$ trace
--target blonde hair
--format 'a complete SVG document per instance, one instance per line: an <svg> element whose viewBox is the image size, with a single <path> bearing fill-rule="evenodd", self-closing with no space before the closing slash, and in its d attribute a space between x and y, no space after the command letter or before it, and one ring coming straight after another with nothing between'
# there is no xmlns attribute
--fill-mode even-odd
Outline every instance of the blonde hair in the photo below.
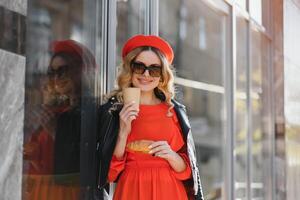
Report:
<svg viewBox="0 0 300 200"><path fill-rule="evenodd" d="M160 81L158 85L154 90L156 97L165 102L169 105L167 116L172 116L171 110L174 106L171 101L175 94L174 81L174 77L173 73L174 69L172 65L168 63L166 58L160 51L155 48L151 47L140 47L133 50L126 55L118 69L117 84L117 88L108 94L107 97L108 98L115 96L119 102L123 102L122 89L129 87L132 87L132 77L131 62L135 60L135 59L141 52L146 51L152 51L158 56L161 61L162 65L162 74L160 78Z"/></svg>

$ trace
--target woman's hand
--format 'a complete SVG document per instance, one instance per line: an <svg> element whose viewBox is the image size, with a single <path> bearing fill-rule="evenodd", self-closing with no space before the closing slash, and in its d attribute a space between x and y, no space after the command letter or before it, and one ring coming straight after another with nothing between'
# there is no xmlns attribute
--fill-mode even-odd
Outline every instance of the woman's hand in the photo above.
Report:
<svg viewBox="0 0 300 200"><path fill-rule="evenodd" d="M177 154L177 153L173 151L167 141L155 141L157 142L153 142L150 146L149 145L150 151L149 153L154 155L165 159L170 161L175 159Z"/></svg>
<svg viewBox="0 0 300 200"><path fill-rule="evenodd" d="M41 106L33 106L29 112L28 115L27 119L26 120L30 123L26 123L26 128L28 132L33 132L37 131L37 129L41 127L45 130L52 135L54 135L55 130L56 126L56 116L55 114L51 109L44 105L39 105Z"/></svg>
<svg viewBox="0 0 300 200"><path fill-rule="evenodd" d="M185 170L186 169L186 165L182 157L174 151L171 148L167 141L155 141L157 142L153 142L150 146L149 145L150 151L149 153L161 158L166 159L169 163L172 168L177 172L181 172Z"/></svg>
<svg viewBox="0 0 300 200"><path fill-rule="evenodd" d="M139 111L135 103L133 102L132 102L128 104L125 104L119 114L120 118L120 127L118 135L118 137L115 149L114 150L114 154L118 160L123 158L126 146L127 138L129 134L131 131L131 123L137 116Z"/></svg>
<svg viewBox="0 0 300 200"><path fill-rule="evenodd" d="M125 136L126 138L131 131L131 122L135 119L137 118L139 110L138 109L135 102L130 102L132 103L124 104L124 105L122 109L119 114L120 118L120 128L119 137Z"/></svg>
<svg viewBox="0 0 300 200"><path fill-rule="evenodd" d="M48 132L53 134L54 136L55 132L56 124L56 116L55 114L51 109L44 105L42 105L40 110L38 114L39 116L38 120L42 127Z"/></svg>

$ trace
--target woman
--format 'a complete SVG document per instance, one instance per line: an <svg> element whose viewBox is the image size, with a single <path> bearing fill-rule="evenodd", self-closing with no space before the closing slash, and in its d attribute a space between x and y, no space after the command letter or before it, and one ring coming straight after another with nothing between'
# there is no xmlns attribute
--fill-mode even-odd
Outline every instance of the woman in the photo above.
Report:
<svg viewBox="0 0 300 200"><path fill-rule="evenodd" d="M28 175L25 179L25 184L24 199L36 200L40 199L47 200L73 199L72 200L80 199L80 190L79 173L83 171L80 167L81 156L80 146L81 138L81 121L82 123L81 110L83 97L82 92L83 88L88 89L85 81L82 77L95 68L95 61L89 50L79 43L72 40L54 41L51 46L52 56L48 67L46 80L42 88L42 92L43 100L42 105L32 109L31 113L35 117L27 123L33 125L37 124L36 129L27 133L30 134L29 140L24 146L24 158L28 167L24 170L24 174Z"/></svg>
<svg viewBox="0 0 300 200"><path fill-rule="evenodd" d="M100 166L99 165L98 188L104 188L107 182L117 181L117 186L114 195L114 200L125 199L135 200L154 199L203 199L202 194L198 169L196 163L192 137L184 106L174 100L174 78L171 69L171 65L173 58L173 51L169 44L160 37L152 36L136 35L128 40L124 46L122 52L123 61L117 81L119 87L111 93L109 101L100 107L99 122L99 141L97 146ZM119 106L123 103L122 88L135 87L140 88L141 92L140 102L133 102ZM140 104L138 109L135 103Z"/></svg>

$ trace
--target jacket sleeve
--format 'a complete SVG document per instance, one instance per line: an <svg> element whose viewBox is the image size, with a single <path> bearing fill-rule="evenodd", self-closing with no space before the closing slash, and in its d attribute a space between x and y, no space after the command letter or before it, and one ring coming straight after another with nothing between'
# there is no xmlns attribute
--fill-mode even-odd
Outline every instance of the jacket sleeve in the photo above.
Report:
<svg viewBox="0 0 300 200"><path fill-rule="evenodd" d="M196 155L195 146L191 130L191 126L186 112L185 106L179 104L176 100L172 100L175 106L175 109L177 112L182 130L185 134L187 147L187 153L189 160L192 174L193 186L194 193L195 197L195 199L203 200L203 195L200 177L199 170L197 164L197 160Z"/></svg>
<svg viewBox="0 0 300 200"><path fill-rule="evenodd" d="M196 153L195 146L193 138L191 131L190 131L187 138L187 151L189 156L190 164L192 168L192 175L194 183L194 188L196 199L203 200L203 194L202 187L200 179L200 175L199 170L197 164Z"/></svg>
<svg viewBox="0 0 300 200"><path fill-rule="evenodd" d="M121 160L119 159L118 159L113 155L112 159L110 163L110 166L108 176L108 180L109 182L113 182L116 181L120 173L124 170L125 166L125 163L127 156L126 152L124 156Z"/></svg>

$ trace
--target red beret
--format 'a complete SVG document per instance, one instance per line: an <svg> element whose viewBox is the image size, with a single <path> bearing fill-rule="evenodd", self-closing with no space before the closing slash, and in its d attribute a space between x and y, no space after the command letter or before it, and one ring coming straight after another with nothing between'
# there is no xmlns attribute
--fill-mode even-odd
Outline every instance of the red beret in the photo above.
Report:
<svg viewBox="0 0 300 200"><path fill-rule="evenodd" d="M80 59L84 62L84 65L97 67L96 66L96 63L93 54L89 51L90 50L80 43L73 40L68 39L68 40L55 41L51 43L50 49L51 47L51 52L55 54L58 53L63 52L68 53Z"/></svg>
<svg viewBox="0 0 300 200"><path fill-rule="evenodd" d="M174 56L173 50L172 49L169 43L160 37L153 35L147 35L149 36L143 35L136 35L127 40L127 41L124 45L123 49L122 50L122 56L123 58L131 51L136 48L146 46L150 46L156 48L162 52L165 56L170 64L172 63Z"/></svg>
<svg viewBox="0 0 300 200"><path fill-rule="evenodd" d="M77 42L73 40L62 40L60 41L55 41L51 43L51 50L54 54L57 53L63 52L73 54L71 55L79 56L81 59L82 55L82 46Z"/></svg>

